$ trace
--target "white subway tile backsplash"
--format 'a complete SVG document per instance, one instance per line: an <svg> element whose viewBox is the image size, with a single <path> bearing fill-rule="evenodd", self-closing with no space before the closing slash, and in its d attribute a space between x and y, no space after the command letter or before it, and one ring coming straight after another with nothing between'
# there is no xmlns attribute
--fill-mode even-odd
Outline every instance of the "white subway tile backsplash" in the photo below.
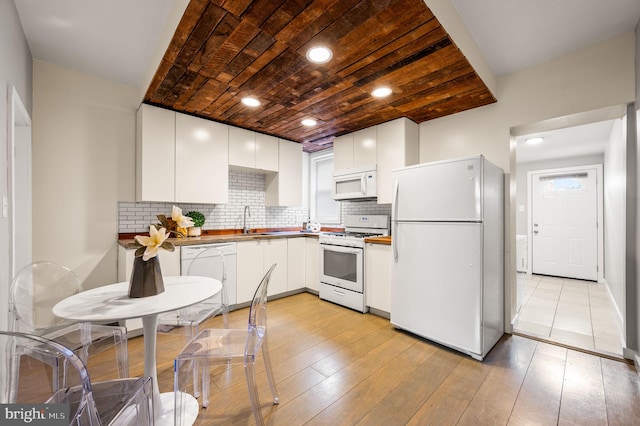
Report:
<svg viewBox="0 0 640 426"><path fill-rule="evenodd" d="M244 206L250 205L251 218L247 218L248 224L251 228L268 228L301 226L302 221L296 220L301 217L307 218L309 214L308 208L298 207L289 208L285 207L265 207L265 176L259 173L236 171L229 171L229 204L176 203L184 213L194 210L200 211L207 218L203 229L241 229L243 225ZM136 232L147 232L150 224L157 223L156 214L170 215L173 203L145 203L119 202L118 206L119 218L119 232L129 233Z"/></svg>
<svg viewBox="0 0 640 426"><path fill-rule="evenodd" d="M229 204L176 203L184 213L194 210L200 211L206 218L204 230L219 229L240 229L243 225L244 206L249 205L251 214L247 219L249 228L271 228L300 226L309 216L309 209L302 207L265 207L265 176L259 173L246 172L234 170L229 172ZM157 223L157 214L170 215L173 203L150 203L118 202L119 221L119 233L147 232L150 224ZM374 214L391 215L391 204L378 204L374 201L342 201L341 206L341 214Z"/></svg>

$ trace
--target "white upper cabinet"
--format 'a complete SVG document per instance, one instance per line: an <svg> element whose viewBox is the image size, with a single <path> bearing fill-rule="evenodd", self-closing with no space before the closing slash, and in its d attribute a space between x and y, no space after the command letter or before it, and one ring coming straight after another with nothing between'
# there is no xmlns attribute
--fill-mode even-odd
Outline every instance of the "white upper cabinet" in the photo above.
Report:
<svg viewBox="0 0 640 426"><path fill-rule="evenodd" d="M231 126L229 126L229 165L250 168L255 168L255 132Z"/></svg>
<svg viewBox="0 0 640 426"><path fill-rule="evenodd" d="M334 155L334 172L338 172L354 168L361 168L369 166L374 166L376 163L376 156L377 134L376 126L374 126L335 138L333 143Z"/></svg>
<svg viewBox="0 0 640 426"><path fill-rule="evenodd" d="M136 201L209 203L215 204L228 202L228 130L226 125L203 119L148 105L143 103L137 112L136 163Z"/></svg>
<svg viewBox="0 0 640 426"><path fill-rule="evenodd" d="M334 138L333 145L333 156L334 172L340 171L352 168L354 160L353 157L354 153L353 148L353 133L351 133Z"/></svg>
<svg viewBox="0 0 640 426"><path fill-rule="evenodd" d="M266 206L288 206L290 207L302 205L302 144L279 139L279 172L267 174L266 181L266 189L265 202Z"/></svg>
<svg viewBox="0 0 640 426"><path fill-rule="evenodd" d="M183 202L217 204L228 202L228 126L223 124L179 113L176 113L176 123L175 198L175 202Z"/></svg>
<svg viewBox="0 0 640 426"><path fill-rule="evenodd" d="M143 103L137 111L136 131L136 201L145 201L173 202L175 193L175 174L174 170L175 154L175 113L176 112L144 104Z"/></svg>
<svg viewBox="0 0 640 426"><path fill-rule="evenodd" d="M368 166L372 166L376 164L377 131L376 126L375 126L357 131L353 133L354 138L353 143L353 168L360 168Z"/></svg>
<svg viewBox="0 0 640 426"><path fill-rule="evenodd" d="M267 135L240 128L229 126L229 165L234 166L251 169L256 169L268 171L278 171L278 139L274 137Z"/></svg>
<svg viewBox="0 0 640 426"><path fill-rule="evenodd" d="M393 192L392 185L391 171L395 169L419 163L419 126L414 122L406 118L400 118L376 126L377 130L376 152L377 164L378 204L392 203Z"/></svg>
<svg viewBox="0 0 640 426"><path fill-rule="evenodd" d="M278 138L268 135L256 132L255 135L255 168L257 169L269 171L279 171L279 143Z"/></svg>

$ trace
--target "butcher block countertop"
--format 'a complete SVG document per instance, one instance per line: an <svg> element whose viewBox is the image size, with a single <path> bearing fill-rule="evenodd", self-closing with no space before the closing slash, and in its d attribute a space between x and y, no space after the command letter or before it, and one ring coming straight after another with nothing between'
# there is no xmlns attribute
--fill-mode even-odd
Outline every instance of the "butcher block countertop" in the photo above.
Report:
<svg viewBox="0 0 640 426"><path fill-rule="evenodd" d="M250 233L246 234L239 232L224 232L226 231L218 232L208 233L198 237L172 238L167 239L176 246L181 246L246 241L262 239L289 238L299 237L314 238L318 238L321 233L303 232L299 230L260 230L256 231L252 230ZM384 237L370 237L365 239L365 242L370 243L386 245L391 245L391 236ZM125 248L133 248L127 246L134 243L133 234L121 234L117 243ZM342 229L326 228L321 231L339 231ZM140 233L140 235L149 235L144 233Z"/></svg>
<svg viewBox="0 0 640 426"><path fill-rule="evenodd" d="M391 236L384 236L382 237L371 237L365 238L365 242L368 243L380 244L387 245L391 245Z"/></svg>
<svg viewBox="0 0 640 426"><path fill-rule="evenodd" d="M232 242L256 240L261 239L287 238L298 237L303 237L318 238L319 233L296 231L273 231L269 232L253 232L246 234L241 233L219 234L213 234L203 235L199 237L171 238L167 240L178 246ZM134 238L122 238L118 240L118 244L128 249L127 245L134 243Z"/></svg>

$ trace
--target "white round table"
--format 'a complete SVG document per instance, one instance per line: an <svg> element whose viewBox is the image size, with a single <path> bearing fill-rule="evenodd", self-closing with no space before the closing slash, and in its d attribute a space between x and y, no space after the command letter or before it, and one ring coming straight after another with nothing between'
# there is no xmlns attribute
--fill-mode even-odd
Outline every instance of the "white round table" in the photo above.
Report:
<svg viewBox="0 0 640 426"><path fill-rule="evenodd" d="M163 277L165 291L158 295L141 298L128 298L129 282L122 282L92 289L71 296L57 303L53 308L54 315L69 320L81 322L112 322L135 318L142 318L145 353L144 368L144 375L152 378L155 423L173 425L174 421L174 392L160 394L157 380L156 357L156 331L158 314L184 308L212 297L221 291L222 285L218 280L206 277L190 276ZM200 406L192 396L188 399L186 411L194 422Z"/></svg>

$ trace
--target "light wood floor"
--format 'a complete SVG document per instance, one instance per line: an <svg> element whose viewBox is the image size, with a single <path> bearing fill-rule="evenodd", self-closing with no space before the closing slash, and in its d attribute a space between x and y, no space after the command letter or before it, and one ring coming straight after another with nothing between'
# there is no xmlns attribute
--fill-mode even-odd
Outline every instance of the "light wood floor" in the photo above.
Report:
<svg viewBox="0 0 640 426"><path fill-rule="evenodd" d="M273 425L505 425L608 425L640 425L640 389L638 375L632 365L583 353L517 336L506 335L482 362L394 329L387 320L368 314L364 315L320 300L317 296L305 293L268 302L270 348L281 404L272 406L261 359L258 360L258 384L265 421ZM200 413L197 425L254 424L242 366L213 369L211 405ZM158 372L161 391L171 391L173 383L172 359L182 346L183 338L180 329L158 336ZM129 340L130 371L135 376L143 374L143 341L141 337ZM231 327L246 327L247 309L231 312ZM115 372L99 362L91 367L92 381ZM221 327L221 319L215 318L205 325Z"/></svg>

